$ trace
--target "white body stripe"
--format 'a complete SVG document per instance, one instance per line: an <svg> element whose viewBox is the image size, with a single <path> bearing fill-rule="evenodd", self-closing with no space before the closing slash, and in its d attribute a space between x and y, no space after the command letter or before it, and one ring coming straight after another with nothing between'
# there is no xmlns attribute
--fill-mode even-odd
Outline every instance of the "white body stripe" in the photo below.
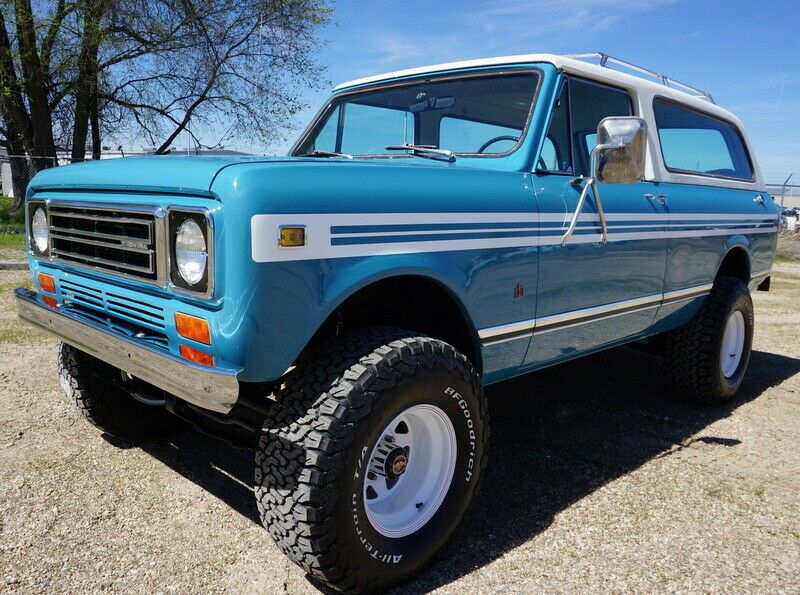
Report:
<svg viewBox="0 0 800 595"><path fill-rule="evenodd" d="M508 324L480 329L477 334L485 346L526 338L535 335L558 331L582 325L656 308L668 303L669 305L707 295L712 289L712 283L679 290L645 296L613 303Z"/></svg>
<svg viewBox="0 0 800 595"><path fill-rule="evenodd" d="M251 218L252 257L255 262L277 262L414 253L544 246L561 244L560 232L566 229L571 213L440 213L259 214ZM673 238L775 233L778 219L750 214L671 214L609 213L606 218L610 223L609 242ZM559 222L561 227L530 227L404 231L355 231L333 234L330 228L338 226L411 225L426 224L492 224L496 223L533 225ZM359 243L332 245L333 237L352 241L358 238L401 238L405 236L428 236L470 233L500 233L505 232L527 232L536 236L464 238ZM306 227L306 246L297 248L281 248L278 244L278 228L286 225L301 225ZM569 240L570 244L592 243L602 241L599 233L578 233ZM643 225L627 224L637 228L656 227L653 231L625 232L626 227L613 225L615 221L643 221ZM597 214L582 214L579 221L591 223L600 221ZM670 229L696 225L714 229ZM738 220L750 226L740 229L731 228ZM681 224L676 221L703 221L710 223Z"/></svg>

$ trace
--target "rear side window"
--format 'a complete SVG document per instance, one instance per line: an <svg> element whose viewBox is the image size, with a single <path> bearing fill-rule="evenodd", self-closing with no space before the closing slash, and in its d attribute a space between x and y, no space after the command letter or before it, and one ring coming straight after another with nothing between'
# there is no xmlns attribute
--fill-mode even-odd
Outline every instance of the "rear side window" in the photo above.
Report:
<svg viewBox="0 0 800 595"><path fill-rule="evenodd" d="M710 176L749 180L753 179L752 165L739 132L735 127L721 120L661 99L655 99L654 104L655 117L665 166L671 171Z"/></svg>

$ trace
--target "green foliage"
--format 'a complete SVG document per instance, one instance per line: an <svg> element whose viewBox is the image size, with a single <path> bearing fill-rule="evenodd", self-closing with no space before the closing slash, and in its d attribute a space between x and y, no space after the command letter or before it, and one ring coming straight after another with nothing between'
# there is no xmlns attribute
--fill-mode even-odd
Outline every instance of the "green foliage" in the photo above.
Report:
<svg viewBox="0 0 800 595"><path fill-rule="evenodd" d="M15 250L24 251L25 247L25 234L0 234L0 249L5 250Z"/></svg>
<svg viewBox="0 0 800 595"><path fill-rule="evenodd" d="M0 197L0 228L7 227L24 227L24 210L21 208L14 210L12 207L13 199L6 197Z"/></svg>

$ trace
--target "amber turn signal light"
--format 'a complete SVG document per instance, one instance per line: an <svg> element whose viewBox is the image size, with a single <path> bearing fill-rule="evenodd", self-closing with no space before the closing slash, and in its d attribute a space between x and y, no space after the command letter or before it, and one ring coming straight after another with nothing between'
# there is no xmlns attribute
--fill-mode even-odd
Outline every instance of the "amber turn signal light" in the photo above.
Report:
<svg viewBox="0 0 800 595"><path fill-rule="evenodd" d="M209 325L207 321L201 318L181 313L176 313L175 318L176 328L179 335L185 338L191 339L206 344L211 344L211 338Z"/></svg>
<svg viewBox="0 0 800 595"><path fill-rule="evenodd" d="M43 291L47 291L52 293L56 292L55 280L53 276L39 272L38 277L39 285Z"/></svg>
<svg viewBox="0 0 800 595"><path fill-rule="evenodd" d="M211 355L182 344L180 347L180 353L183 358L202 365L213 367L214 365L214 359Z"/></svg>
<svg viewBox="0 0 800 595"><path fill-rule="evenodd" d="M306 244L305 230L305 226L282 226L279 231L279 247L302 247Z"/></svg>
<svg viewBox="0 0 800 595"><path fill-rule="evenodd" d="M43 300L46 305L52 308L58 308L58 304L57 300L49 296L43 296Z"/></svg>

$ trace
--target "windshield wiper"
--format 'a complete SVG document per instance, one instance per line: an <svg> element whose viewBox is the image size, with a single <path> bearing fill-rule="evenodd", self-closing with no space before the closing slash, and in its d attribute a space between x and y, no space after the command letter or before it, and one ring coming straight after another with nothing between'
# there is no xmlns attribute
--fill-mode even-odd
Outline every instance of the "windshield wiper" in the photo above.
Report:
<svg viewBox="0 0 800 595"><path fill-rule="evenodd" d="M406 143L401 145L394 145L385 147L386 150L404 150L411 151L411 154L417 156L427 158L445 160L451 162L455 161L456 157L453 151L438 148L432 145L418 145L410 143Z"/></svg>
<svg viewBox="0 0 800 595"><path fill-rule="evenodd" d="M353 156L349 154L334 152L315 150L301 156L306 157L337 157L349 159L353 159Z"/></svg>

